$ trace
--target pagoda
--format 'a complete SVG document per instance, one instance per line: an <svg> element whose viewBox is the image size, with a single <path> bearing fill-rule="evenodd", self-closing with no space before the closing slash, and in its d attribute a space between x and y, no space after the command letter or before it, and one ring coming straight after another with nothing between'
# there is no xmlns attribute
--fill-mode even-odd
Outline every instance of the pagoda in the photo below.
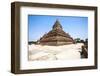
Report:
<svg viewBox="0 0 100 76"><path fill-rule="evenodd" d="M54 25L53 24L52 30L47 33L43 35L44 36L40 38L40 40L36 41L39 43L37 44L46 45L55 46L64 45L73 44L74 42L73 38L67 33L63 31L63 29L59 21L57 19Z"/></svg>

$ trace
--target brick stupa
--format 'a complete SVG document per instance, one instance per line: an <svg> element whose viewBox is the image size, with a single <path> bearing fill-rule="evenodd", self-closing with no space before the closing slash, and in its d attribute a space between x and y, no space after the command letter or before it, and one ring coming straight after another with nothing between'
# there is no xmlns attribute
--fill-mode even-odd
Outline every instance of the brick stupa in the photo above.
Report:
<svg viewBox="0 0 100 76"><path fill-rule="evenodd" d="M63 31L63 29L59 21L57 19L54 25L53 24L52 30L48 32L49 33L42 35L44 36L40 38L40 40L36 41L39 43L37 44L46 45L55 46L64 45L73 44L74 42L73 38L67 33Z"/></svg>

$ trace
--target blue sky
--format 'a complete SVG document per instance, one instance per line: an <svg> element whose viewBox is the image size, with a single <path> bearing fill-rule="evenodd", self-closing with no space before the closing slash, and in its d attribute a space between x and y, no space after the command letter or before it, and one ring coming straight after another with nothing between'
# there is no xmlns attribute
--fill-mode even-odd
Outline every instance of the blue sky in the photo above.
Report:
<svg viewBox="0 0 100 76"><path fill-rule="evenodd" d="M57 19L58 19L63 28L63 30L71 35L71 37L75 38L73 39L78 38L84 39L88 38L88 17L84 17L70 16L55 16L41 15L28 15L28 29L29 41L36 41L37 40L45 34L45 33L49 32L52 28L52 27Z"/></svg>

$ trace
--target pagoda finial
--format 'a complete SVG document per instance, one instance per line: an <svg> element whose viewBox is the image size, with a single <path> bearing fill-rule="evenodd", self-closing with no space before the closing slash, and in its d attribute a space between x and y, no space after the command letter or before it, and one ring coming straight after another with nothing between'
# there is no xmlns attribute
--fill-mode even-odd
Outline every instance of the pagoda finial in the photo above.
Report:
<svg viewBox="0 0 100 76"><path fill-rule="evenodd" d="M56 29L62 29L62 27L58 19L57 19L54 25L53 26L54 31Z"/></svg>

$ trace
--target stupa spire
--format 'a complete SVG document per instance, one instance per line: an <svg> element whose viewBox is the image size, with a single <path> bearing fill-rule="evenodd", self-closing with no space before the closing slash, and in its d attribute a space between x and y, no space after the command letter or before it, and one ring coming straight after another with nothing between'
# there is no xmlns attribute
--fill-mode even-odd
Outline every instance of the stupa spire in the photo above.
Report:
<svg viewBox="0 0 100 76"><path fill-rule="evenodd" d="M62 27L58 19L57 19L53 26L53 30L58 29L62 29Z"/></svg>

